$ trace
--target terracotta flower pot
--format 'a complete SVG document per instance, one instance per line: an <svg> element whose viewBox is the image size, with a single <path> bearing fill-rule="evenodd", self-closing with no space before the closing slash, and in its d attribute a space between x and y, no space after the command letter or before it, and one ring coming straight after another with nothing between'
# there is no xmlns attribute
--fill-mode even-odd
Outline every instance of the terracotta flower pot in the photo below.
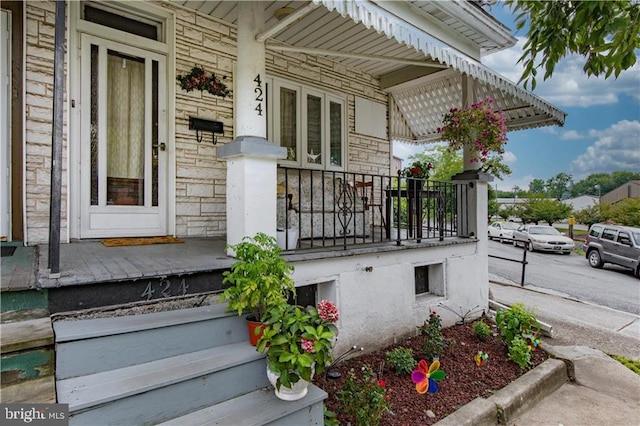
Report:
<svg viewBox="0 0 640 426"><path fill-rule="evenodd" d="M262 335L264 331L264 327L263 326L256 335L256 327L264 325L260 322L256 321L254 317L247 317L246 321L247 323L249 334L249 341L252 346L256 346L258 341Z"/></svg>

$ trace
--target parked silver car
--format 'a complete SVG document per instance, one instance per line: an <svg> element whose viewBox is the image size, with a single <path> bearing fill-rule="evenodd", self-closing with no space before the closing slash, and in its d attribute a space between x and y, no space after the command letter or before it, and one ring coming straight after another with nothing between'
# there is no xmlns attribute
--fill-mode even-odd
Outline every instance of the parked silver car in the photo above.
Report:
<svg viewBox="0 0 640 426"><path fill-rule="evenodd" d="M591 267L598 268L602 268L605 263L609 263L614 264L631 269L636 276L640 278L640 228L629 227L605 224L595 224L591 226L584 245L585 255Z"/></svg>
<svg viewBox="0 0 640 426"><path fill-rule="evenodd" d="M489 240L497 239L501 242L513 242L513 233L520 225L516 223L512 222L503 222L497 221L492 223L488 228L488 236Z"/></svg>
<svg viewBox="0 0 640 426"><path fill-rule="evenodd" d="M529 251L538 251L560 252L564 254L569 255L576 245L571 238L565 236L552 226L542 225L527 224L519 227L513 234L513 246L525 245Z"/></svg>

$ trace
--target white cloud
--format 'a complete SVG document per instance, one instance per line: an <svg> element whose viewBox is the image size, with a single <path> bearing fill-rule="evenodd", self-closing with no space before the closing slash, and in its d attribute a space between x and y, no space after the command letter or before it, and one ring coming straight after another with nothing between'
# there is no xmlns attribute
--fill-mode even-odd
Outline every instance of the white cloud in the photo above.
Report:
<svg viewBox="0 0 640 426"><path fill-rule="evenodd" d="M577 131L573 130L570 130L565 132L561 135L561 139L565 140L569 140L582 139L584 136Z"/></svg>
<svg viewBox="0 0 640 426"><path fill-rule="evenodd" d="M531 175L528 175L523 177L515 178L512 176L507 177L503 180L497 180L490 184L493 186L493 187L503 191L512 191L515 186L517 186L521 189L527 190L529 188L529 184L535 177Z"/></svg>
<svg viewBox="0 0 640 426"><path fill-rule="evenodd" d="M571 163L570 168L575 180L580 180L593 173L610 173L617 170L640 171L640 121L622 120L601 131L590 131L589 134L597 135L598 139Z"/></svg>
<svg viewBox="0 0 640 426"><path fill-rule="evenodd" d="M611 77L606 80L602 77L588 77L582 69L585 59L578 55L569 55L560 61L556 66L552 78L544 81L541 74L537 79L537 86L534 93L546 100L561 107L587 107L595 105L609 105L617 103L620 95L625 94L633 97L636 101L640 102L640 60L631 68L621 73L617 79ZM523 66L517 62L521 55L526 38L519 36L517 44L513 47L483 58L483 63L513 81L518 81L522 73Z"/></svg>
<svg viewBox="0 0 640 426"><path fill-rule="evenodd" d="M503 155L503 162L506 164L513 164L517 162L517 157L513 152L509 151L505 151Z"/></svg>

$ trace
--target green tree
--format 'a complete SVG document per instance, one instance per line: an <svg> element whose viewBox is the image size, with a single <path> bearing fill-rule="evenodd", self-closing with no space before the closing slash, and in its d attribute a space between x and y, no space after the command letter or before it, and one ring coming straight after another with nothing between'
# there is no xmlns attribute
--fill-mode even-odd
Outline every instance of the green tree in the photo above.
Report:
<svg viewBox="0 0 640 426"><path fill-rule="evenodd" d="M558 62L568 54L580 54L586 59L582 70L588 75L609 77L613 74L617 78L622 71L632 67L636 62L636 49L640 49L640 4L636 1L623 0L573 1L547 1L507 0L506 3L516 15L515 22L517 32L527 27L527 41L524 46L524 52L519 61L523 63L524 70L520 80L526 86L531 79L531 88L535 89L538 70L544 70L544 80L551 77Z"/></svg>
<svg viewBox="0 0 640 426"><path fill-rule="evenodd" d="M417 160L430 162L434 167L429 177L434 180L446 181L450 181L453 176L463 171L463 162L461 154L456 151L450 153L445 145L437 145L432 148L416 154L409 158L409 162Z"/></svg>
<svg viewBox="0 0 640 426"><path fill-rule="evenodd" d="M571 206L565 204L561 201L539 197L532 197L522 206L521 217L524 222L531 222L536 223L541 222L545 222L551 225L555 222L565 219L571 214L572 210Z"/></svg>
<svg viewBox="0 0 640 426"><path fill-rule="evenodd" d="M564 199L565 194L569 194L569 188L572 182L572 176L568 174L564 173L558 173L557 175L547 180L546 184L547 192L548 196L558 199Z"/></svg>
<svg viewBox="0 0 640 426"><path fill-rule="evenodd" d="M620 171L615 171L610 174L602 173L591 174L584 179L573 184L571 188L571 196L576 197L582 195L590 195L597 196L600 194L604 194L624 184L633 180L640 180L640 172Z"/></svg>
<svg viewBox="0 0 640 426"><path fill-rule="evenodd" d="M609 220L622 225L640 227L640 199L627 198L612 205L603 205L603 212L604 220Z"/></svg>
<svg viewBox="0 0 640 426"><path fill-rule="evenodd" d="M589 227L594 224L602 221L601 210L599 204L593 204L593 205L584 209L574 212L574 216L577 223L583 224Z"/></svg>
<svg viewBox="0 0 640 426"><path fill-rule="evenodd" d="M545 182L541 179L537 179L537 178L532 180L529 184L529 193L532 194L544 194L546 191L545 186Z"/></svg>

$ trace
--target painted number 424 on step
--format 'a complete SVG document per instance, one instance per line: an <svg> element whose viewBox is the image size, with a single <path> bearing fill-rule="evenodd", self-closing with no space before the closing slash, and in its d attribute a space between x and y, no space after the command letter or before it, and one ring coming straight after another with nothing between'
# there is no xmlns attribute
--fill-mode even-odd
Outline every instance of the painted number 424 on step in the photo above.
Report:
<svg viewBox="0 0 640 426"><path fill-rule="evenodd" d="M142 299L150 300L154 298L154 294L158 293L157 298L165 298L175 296L182 296L186 295L189 287L184 278L183 277L179 285L174 285L172 288L171 280L164 278L158 282L153 282L149 281L144 291L141 295Z"/></svg>

